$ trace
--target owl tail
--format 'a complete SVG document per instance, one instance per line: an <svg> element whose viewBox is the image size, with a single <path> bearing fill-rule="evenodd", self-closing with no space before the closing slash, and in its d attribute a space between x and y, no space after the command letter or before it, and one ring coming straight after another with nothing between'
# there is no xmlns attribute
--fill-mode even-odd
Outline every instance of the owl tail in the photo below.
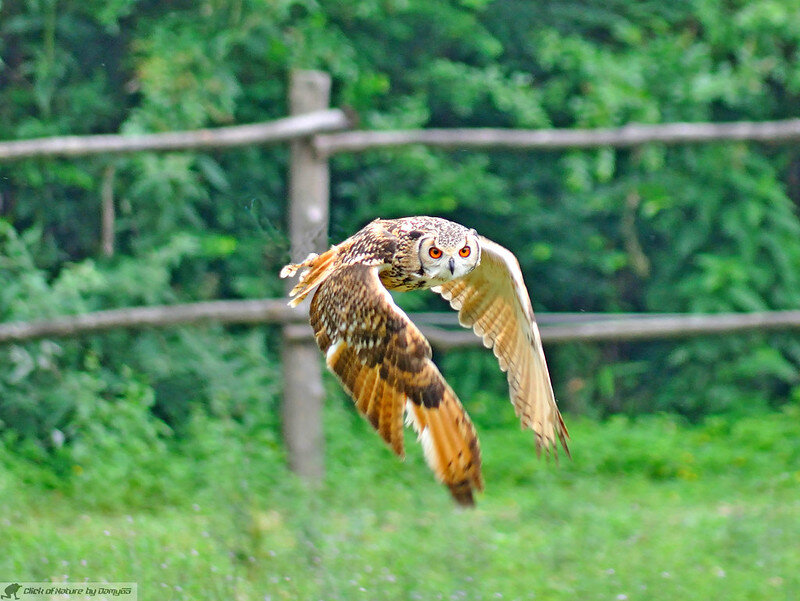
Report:
<svg viewBox="0 0 800 601"><path fill-rule="evenodd" d="M436 407L426 407L408 401L406 407L408 420L415 429L422 444L426 461L438 479L448 487L454 499L461 505L470 506L474 505L473 490L483 491L483 483L480 471L481 461L477 437L474 428L460 403L450 390Z"/></svg>
<svg viewBox="0 0 800 601"><path fill-rule="evenodd" d="M289 295L292 299L288 304L293 307L301 303L311 291L328 277L334 269L338 247L334 246L320 255L312 252L303 262L296 264L289 264L283 267L280 273L281 278L293 277L298 271L302 270L298 284L292 289Z"/></svg>

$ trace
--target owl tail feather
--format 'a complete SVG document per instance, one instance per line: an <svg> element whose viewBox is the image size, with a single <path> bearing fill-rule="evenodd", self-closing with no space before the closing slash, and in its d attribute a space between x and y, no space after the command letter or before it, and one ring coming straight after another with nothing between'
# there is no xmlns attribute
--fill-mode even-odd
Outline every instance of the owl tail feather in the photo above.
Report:
<svg viewBox="0 0 800 601"><path fill-rule="evenodd" d="M426 461L440 481L448 487L455 501L464 506L474 506L473 490L483 491L483 483L480 471L481 461L477 437L470 421L454 394L450 399L446 394L437 407L425 407L408 401L406 405L407 419L415 429L422 444Z"/></svg>
<svg viewBox="0 0 800 601"><path fill-rule="evenodd" d="M281 278L293 277L298 271L302 270L298 284L292 289L289 295L292 299L288 304L293 307L301 303L312 290L326 279L332 272L334 268L334 260L337 254L338 247L334 246L320 255L312 252L303 262L296 264L289 264L283 267L280 273Z"/></svg>

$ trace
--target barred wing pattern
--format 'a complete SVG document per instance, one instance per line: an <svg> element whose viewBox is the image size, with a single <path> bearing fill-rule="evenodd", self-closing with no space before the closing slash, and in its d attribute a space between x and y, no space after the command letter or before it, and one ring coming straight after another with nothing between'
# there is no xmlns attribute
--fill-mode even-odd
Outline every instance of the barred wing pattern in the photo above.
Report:
<svg viewBox="0 0 800 601"><path fill-rule="evenodd" d="M359 264L341 265L319 285L310 306L310 320L318 345L325 355L328 368L336 375L358 408L397 455L404 456L402 417L405 410L421 441L427 461L439 480L448 486L454 498L461 504L474 504L473 490L482 490L483 484L480 472L480 454L475 430L460 402L431 359L431 347L418 329L394 302L379 278L379 266Z"/></svg>
<svg viewBox="0 0 800 601"><path fill-rule="evenodd" d="M532 429L536 435L537 451L554 449L557 457L558 439L569 457L569 450L567 445L568 433L556 404L537 325L519 265L514 255L503 247L481 236L481 262L475 269L465 277L431 288L446 300L459 312L459 320L462 326L472 328L487 348L492 348L501 368L507 375L512 403L523 427Z"/></svg>

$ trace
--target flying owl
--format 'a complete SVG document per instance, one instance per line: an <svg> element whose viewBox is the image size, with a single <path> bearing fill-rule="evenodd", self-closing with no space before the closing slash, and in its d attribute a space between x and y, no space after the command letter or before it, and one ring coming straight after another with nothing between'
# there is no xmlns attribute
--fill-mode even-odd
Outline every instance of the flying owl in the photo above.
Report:
<svg viewBox="0 0 800 601"><path fill-rule="evenodd" d="M320 255L312 254L302 263L286 265L280 274L283 279L301 271L299 282L290 293L292 307L300 303L316 287L309 313L317 344L325 355L327 366L337 377L358 408L396 454L404 457L403 424L404 413L421 441L427 463L459 504L474 505L473 491L483 489L480 453L476 431L461 403L432 360L430 343L394 301L388 290L404 291L430 288L456 308L461 326L471 327L487 347L492 347L501 369L507 373L511 400L523 426L535 431L537 451L557 449L557 438L568 455L568 434L556 404L532 307L518 262L510 251L465 227L441 218L419 216L388 220L376 219L347 239Z"/></svg>

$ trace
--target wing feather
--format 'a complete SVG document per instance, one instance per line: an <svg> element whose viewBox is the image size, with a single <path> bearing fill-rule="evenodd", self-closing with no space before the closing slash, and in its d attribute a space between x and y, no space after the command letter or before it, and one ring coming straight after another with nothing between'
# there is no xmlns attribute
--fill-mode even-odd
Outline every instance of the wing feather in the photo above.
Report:
<svg viewBox="0 0 800 601"><path fill-rule="evenodd" d="M557 449L557 439L569 456L567 443L568 433L556 404L538 329L530 301L517 260L510 251L484 237L480 237L481 257L480 264L463 278L431 288L451 304L459 313L459 321L463 327L471 327L487 346L492 348L502 370L507 373L511 399L523 427L531 428L536 434L537 450Z"/></svg>
<svg viewBox="0 0 800 601"><path fill-rule="evenodd" d="M448 486L455 499L462 504L473 504L473 490L482 490L483 484L480 472L480 453L475 430L460 402L431 359L431 348L423 335L396 304L380 280L378 265L349 264L336 267L319 285L310 306L310 320L317 341L326 358L327 366L338 378L356 405L396 454L404 456L402 427L404 411L408 411L409 420L414 426L423 444L426 460L439 480Z"/></svg>

